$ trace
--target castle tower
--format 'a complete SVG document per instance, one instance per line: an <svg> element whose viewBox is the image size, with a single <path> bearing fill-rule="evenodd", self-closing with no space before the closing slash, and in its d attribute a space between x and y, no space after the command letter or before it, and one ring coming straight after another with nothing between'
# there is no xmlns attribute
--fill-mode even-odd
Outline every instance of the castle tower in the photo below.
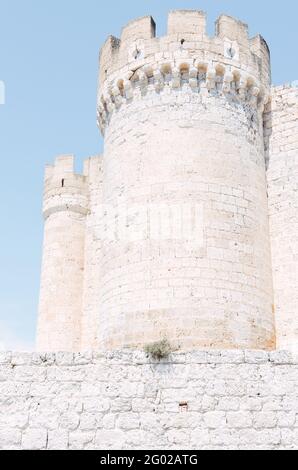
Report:
<svg viewBox="0 0 298 470"><path fill-rule="evenodd" d="M86 160L83 177L74 173L72 157L61 157L46 171L44 205L45 231L38 336L38 350L115 349L125 347L137 347L166 338L175 346L185 350L203 348L242 348L271 349L275 347L275 325L264 143L268 148L268 112L265 113L265 137L264 132L264 107L269 103L271 76L269 49L260 35L249 39L246 25L231 17L222 16L217 20L214 38L207 35L205 14L198 11L176 11L169 14L167 36L155 38L155 24L151 17L136 19L123 28L121 39L109 37L101 50L98 101L98 123L104 137L104 154ZM276 226L276 248L283 235Z"/></svg>
<svg viewBox="0 0 298 470"><path fill-rule="evenodd" d="M54 166L47 167L45 177L45 185L43 211L45 221L39 316L37 339L37 349L47 351L74 351L80 349L83 288L85 228L85 221L88 210L88 189L85 176L74 174L74 160L72 156L62 156L57 158Z"/></svg>
<svg viewBox="0 0 298 470"><path fill-rule="evenodd" d="M222 16L217 20L215 37L207 37L205 15L198 11L176 11L169 14L167 36L155 38L155 24L150 16L130 22L122 31L121 40L109 37L101 51L98 105L98 122L104 136L102 203L116 211L114 216L107 215L103 226L111 234L120 224L128 229L125 235L103 237L101 254L100 301L97 310L99 316L98 345L102 348L120 348L124 346L141 346L165 337L183 349L207 347L222 348L275 348L275 337L271 265L266 186L263 126L263 111L270 92L270 61L268 47L260 35L250 40L246 25L229 16ZM189 210L186 220L198 228L197 237L185 236L175 226L177 219L173 213L180 213ZM161 236L161 225L164 219L170 227L169 236Z"/></svg>
<svg viewBox="0 0 298 470"><path fill-rule="evenodd" d="M298 300L298 171L298 87L294 84L276 87L272 89L271 100L267 107L265 115L265 127L268 155L268 170L267 174L268 184L269 207L273 273L277 340L277 347L281 349L294 349L298 352L298 316L297 312Z"/></svg>

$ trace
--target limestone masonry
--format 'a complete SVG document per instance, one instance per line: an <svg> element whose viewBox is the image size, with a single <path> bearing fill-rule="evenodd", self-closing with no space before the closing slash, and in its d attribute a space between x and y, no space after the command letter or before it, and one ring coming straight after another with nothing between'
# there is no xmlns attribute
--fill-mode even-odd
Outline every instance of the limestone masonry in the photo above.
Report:
<svg viewBox="0 0 298 470"><path fill-rule="evenodd" d="M124 350L107 353L60 353L36 354L0 353L0 449L63 449L181 449L297 449L298 437L298 362L287 352L243 351L200 351L174 354L166 361L159 363L148 360L141 351Z"/></svg>
<svg viewBox="0 0 298 470"><path fill-rule="evenodd" d="M53 165L46 168L43 212L45 221L43 258L37 343L37 353L0 353L0 449L298 449L298 88L293 85L271 87L269 48L261 36L249 38L246 25L228 16L218 18L214 37L207 37L205 15L198 11L174 11L169 15L167 36L156 39L154 22L150 16L133 21L124 28L120 39L109 37L101 50L98 101L98 124L104 137L104 154L86 159L82 176L74 172L74 157L67 155L59 156ZM163 339L168 340L174 352L159 362L142 351Z"/></svg>
<svg viewBox="0 0 298 470"><path fill-rule="evenodd" d="M136 19L123 28L121 39L109 37L101 50L97 109L99 126L104 137L104 154L86 159L83 175L75 174L73 156L59 156L53 166L47 166L45 177L44 207L45 229L37 345L39 351L120 350L125 347L139 348L167 337L175 349L183 351L206 348L222 349L297 350L298 320L298 89L293 86L271 87L270 52L262 36L249 38L246 24L223 14L217 21L215 35L207 37L205 13L197 11L174 11L169 14L167 36L155 38L155 24L151 17Z"/></svg>

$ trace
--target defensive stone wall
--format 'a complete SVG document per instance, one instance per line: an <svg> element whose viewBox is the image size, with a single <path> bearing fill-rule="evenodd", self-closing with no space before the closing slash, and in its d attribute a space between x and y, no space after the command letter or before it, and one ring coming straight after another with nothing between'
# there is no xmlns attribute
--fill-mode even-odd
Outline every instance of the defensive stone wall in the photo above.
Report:
<svg viewBox="0 0 298 470"><path fill-rule="evenodd" d="M243 351L200 351L173 354L169 359L158 362L148 359L143 352L126 350L109 353L50 353L46 354L0 353L0 449L219 449L295 449L298 445L298 361L287 352Z"/></svg>

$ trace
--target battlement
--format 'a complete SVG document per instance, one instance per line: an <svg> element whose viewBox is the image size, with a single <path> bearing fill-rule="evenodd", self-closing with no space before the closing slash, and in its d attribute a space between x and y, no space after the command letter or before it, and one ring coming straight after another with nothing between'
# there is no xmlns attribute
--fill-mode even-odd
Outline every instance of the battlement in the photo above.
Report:
<svg viewBox="0 0 298 470"><path fill-rule="evenodd" d="M221 15L216 22L216 34L218 37L223 39L226 38L237 41L240 44L244 45L245 47L249 47L248 25L237 19L233 17L226 15Z"/></svg>
<svg viewBox="0 0 298 470"><path fill-rule="evenodd" d="M88 178L89 184L91 179L92 180L94 176L94 173L99 173L102 166L102 162L103 156L101 155L94 155L84 160L83 165L83 175Z"/></svg>
<svg viewBox="0 0 298 470"><path fill-rule="evenodd" d="M86 175L81 175L74 172L74 155L61 155L56 158L54 165L47 165L45 171L44 200L43 211L45 219L54 212L69 210L82 213L88 213L88 188Z"/></svg>
<svg viewBox="0 0 298 470"><path fill-rule="evenodd" d="M121 39L122 47L126 42L130 42L141 38L144 39L150 39L155 37L156 33L156 24L151 16L146 16L144 17L138 18L131 21L122 29Z"/></svg>
<svg viewBox="0 0 298 470"><path fill-rule="evenodd" d="M101 50L98 107L98 124L103 132L113 110L132 99L140 89L142 93L151 88L158 92L167 87L177 89L188 84L194 92L201 92L204 88L210 93L231 95L254 106L263 103L269 97L271 80L270 71L270 56L268 46L260 35L250 39L248 33L248 25L227 15L221 15L216 22L214 38L206 35L206 16L204 12L183 10L169 12L167 36L155 38L155 23L151 17L143 17L130 22L122 31L121 40L110 36Z"/></svg>
<svg viewBox="0 0 298 470"><path fill-rule="evenodd" d="M170 12L168 16L168 31L167 29L169 35L178 34L192 34L205 36L206 32L206 13L201 11L193 10L176 10Z"/></svg>

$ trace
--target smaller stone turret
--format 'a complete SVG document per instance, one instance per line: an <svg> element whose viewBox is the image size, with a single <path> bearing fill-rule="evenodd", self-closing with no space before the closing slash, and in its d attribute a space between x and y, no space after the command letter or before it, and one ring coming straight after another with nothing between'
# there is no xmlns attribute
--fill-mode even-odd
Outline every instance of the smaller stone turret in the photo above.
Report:
<svg viewBox="0 0 298 470"><path fill-rule="evenodd" d="M85 234L85 221L88 210L88 189L86 177L74 173L74 156L58 156L54 166L47 166L45 176L45 185L43 211L45 221L43 259L42 268L38 331L37 338L37 349L42 350L79 350L82 307Z"/></svg>
<svg viewBox="0 0 298 470"><path fill-rule="evenodd" d="M46 167L45 178L43 213L45 220L52 214L56 212L69 211L80 213L86 215L88 208L88 189L85 176L74 173L74 156L70 155L63 155L56 158L54 166L50 165Z"/></svg>

